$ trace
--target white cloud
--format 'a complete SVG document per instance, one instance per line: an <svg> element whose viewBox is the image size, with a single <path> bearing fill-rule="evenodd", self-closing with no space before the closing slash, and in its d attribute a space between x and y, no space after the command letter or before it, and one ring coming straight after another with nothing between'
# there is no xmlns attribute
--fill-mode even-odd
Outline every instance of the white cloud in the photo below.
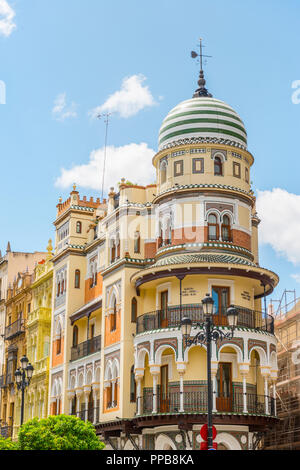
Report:
<svg viewBox="0 0 300 470"><path fill-rule="evenodd" d="M2 35L6 37L10 36L10 35L16 27L16 25L13 20L15 16L15 12L6 0L0 0L0 35Z"/></svg>
<svg viewBox="0 0 300 470"><path fill-rule="evenodd" d="M261 219L261 223L259 226L259 238L261 243L268 244L279 254L283 256L289 261L296 265L300 263L300 195L290 193L285 190L278 188L273 188L272 191L258 191L257 204L257 208L258 214Z"/></svg>
<svg viewBox="0 0 300 470"><path fill-rule="evenodd" d="M291 274L291 277L298 283L300 283L300 274Z"/></svg>
<svg viewBox="0 0 300 470"><path fill-rule="evenodd" d="M146 143L132 143L120 147L108 146L106 156L106 165L104 191L107 193L110 187L117 189L117 184L123 177L132 182L142 185L152 184L155 180L155 173L152 161L155 151L148 147ZM91 152L88 164L77 165L70 169L61 168L61 174L56 180L55 185L64 188L71 186L74 182L78 185L87 188L100 191L102 187L102 176L104 157L104 147Z"/></svg>
<svg viewBox="0 0 300 470"><path fill-rule="evenodd" d="M88 113L94 118L98 115L104 112L113 112L118 113L121 117L126 118L133 116L146 107L154 106L156 103L147 85L143 87L143 83L147 78L140 74L124 78L121 87L121 89L112 94L105 102L105 103L95 108Z"/></svg>
<svg viewBox="0 0 300 470"><path fill-rule="evenodd" d="M56 97L52 111L53 116L56 120L63 121L69 118L73 118L77 117L76 107L76 103L73 102L72 101L70 105L67 105L66 97L66 93L61 93Z"/></svg>

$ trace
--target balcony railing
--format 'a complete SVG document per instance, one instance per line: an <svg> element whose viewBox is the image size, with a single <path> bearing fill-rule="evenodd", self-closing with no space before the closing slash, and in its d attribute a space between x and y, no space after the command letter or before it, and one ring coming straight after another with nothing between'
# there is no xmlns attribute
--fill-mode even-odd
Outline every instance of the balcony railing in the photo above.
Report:
<svg viewBox="0 0 300 470"><path fill-rule="evenodd" d="M13 383L14 383L14 374L8 374L0 376L0 388L4 388L9 385Z"/></svg>
<svg viewBox="0 0 300 470"><path fill-rule="evenodd" d="M95 408L90 408L81 410L78 412L70 413L74 416L76 416L80 418L81 420L86 421L86 420L92 423L98 423L99 421L99 407Z"/></svg>
<svg viewBox="0 0 300 470"><path fill-rule="evenodd" d="M101 335L98 336L81 343L76 346L71 347L71 361L73 361L84 357L94 353L100 351L101 345Z"/></svg>
<svg viewBox="0 0 300 470"><path fill-rule="evenodd" d="M153 311L142 315L137 318L136 330L137 334L142 332L165 328L178 327L179 329L181 318L186 317L190 318L194 324L205 321L202 305L200 304L188 304L190 305L174 306L167 307L166 309ZM274 334L274 319L269 315L265 315L261 312L248 309L239 306L235 306L239 311L237 326L265 331ZM213 320L215 325L227 326L226 308L221 312L213 315Z"/></svg>
<svg viewBox="0 0 300 470"><path fill-rule="evenodd" d="M24 333L24 320L22 319L18 319L18 320L11 324L5 327L5 337L4 335L5 340L9 340L23 333Z"/></svg>
<svg viewBox="0 0 300 470"><path fill-rule="evenodd" d="M156 413L177 413L181 412L188 413L207 413L207 390L195 391L183 392L183 410L181 410L180 395L180 391L174 391L163 394L158 393L156 398ZM248 414L267 415L275 416L275 402L274 398L268 396L246 393L246 408ZM215 404L217 412L244 414L244 401L242 392L233 392L231 396L216 396L215 400ZM141 399L141 410L142 414L152 414L155 408L155 404L153 392L147 391Z"/></svg>

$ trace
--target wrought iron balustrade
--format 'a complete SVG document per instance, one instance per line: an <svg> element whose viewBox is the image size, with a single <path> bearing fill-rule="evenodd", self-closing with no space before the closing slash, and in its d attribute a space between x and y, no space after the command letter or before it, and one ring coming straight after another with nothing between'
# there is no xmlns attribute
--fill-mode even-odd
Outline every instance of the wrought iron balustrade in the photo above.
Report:
<svg viewBox="0 0 300 470"><path fill-rule="evenodd" d="M9 325L5 327L5 332L4 339L7 340L11 339L23 333L24 333L25 329L24 328L24 320L22 319L18 319L18 320Z"/></svg>
<svg viewBox="0 0 300 470"><path fill-rule="evenodd" d="M84 342L80 343L76 346L71 347L71 361L73 361L84 357L94 353L100 351L101 347L101 335L95 337Z"/></svg>
<svg viewBox="0 0 300 470"><path fill-rule="evenodd" d="M165 309L158 310L146 313L138 317L136 323L136 332L137 334L148 331L159 329L175 327L180 327L180 322L183 317L187 317L191 319L194 325L205 321L202 305L200 304L190 304L186 305L182 305L170 306ZM233 306L239 311L237 326L242 327L265 331L274 334L274 320L272 316L263 314L265 313L238 306ZM226 308L221 310L221 311L213 315L213 320L215 325L227 326Z"/></svg>
<svg viewBox="0 0 300 470"><path fill-rule="evenodd" d="M207 398L207 391L205 390L183 391L183 409L181 410L180 390L170 391L166 394L157 392L156 398L156 413L193 413L206 414L208 405ZM266 404L269 416L275 416L275 402L274 398L268 396L246 393L246 408L248 414L266 415ZM216 395L215 400L217 412L244 414L244 398L243 391L234 391L231 395L225 396L220 396ZM141 401L141 414L152 414L155 407L154 395L152 391L146 391L142 397L137 399Z"/></svg>
<svg viewBox="0 0 300 470"><path fill-rule="evenodd" d="M95 418L95 422L98 423L100 414L99 413L99 407L95 407L97 408L90 408L81 410L77 412L72 412L71 415L75 416L80 418L81 420L86 421L86 420L92 423L94 423L94 416Z"/></svg>

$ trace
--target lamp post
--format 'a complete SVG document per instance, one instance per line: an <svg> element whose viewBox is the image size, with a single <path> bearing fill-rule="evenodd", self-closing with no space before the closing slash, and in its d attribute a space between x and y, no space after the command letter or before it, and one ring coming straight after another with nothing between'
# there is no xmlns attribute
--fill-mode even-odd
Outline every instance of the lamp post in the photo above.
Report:
<svg viewBox="0 0 300 470"><path fill-rule="evenodd" d="M207 401L207 436L208 450L213 449L212 424L212 394L211 371L211 341L217 342L220 339L232 339L234 335L234 330L237 325L238 311L235 307L231 306L227 309L227 318L230 331L226 333L221 329L213 324L212 318L213 314L214 301L210 295L206 293L206 297L202 301L203 310L205 319L205 323L197 323L197 327L201 330L192 338L190 338L191 328L192 330L192 321L189 317L184 317L181 322L181 331L186 345L189 346L193 344L206 344L207 350L207 392L208 396Z"/></svg>
<svg viewBox="0 0 300 470"><path fill-rule="evenodd" d="M15 373L15 378L18 390L21 390L22 394L21 405L21 417L20 422L21 426L23 424L24 414L24 395L26 387L29 386L31 379L33 374L34 368L29 362L28 358L24 355L20 360L21 364L21 367L16 370Z"/></svg>

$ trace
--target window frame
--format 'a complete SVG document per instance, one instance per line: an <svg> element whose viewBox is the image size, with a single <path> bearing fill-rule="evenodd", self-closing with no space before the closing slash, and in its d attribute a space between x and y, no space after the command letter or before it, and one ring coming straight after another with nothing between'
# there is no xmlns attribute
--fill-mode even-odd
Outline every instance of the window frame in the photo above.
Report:
<svg viewBox="0 0 300 470"><path fill-rule="evenodd" d="M214 176L223 176L223 164L222 160L220 156L216 155L214 158ZM220 172L216 172L216 168L219 168L220 170Z"/></svg>
<svg viewBox="0 0 300 470"><path fill-rule="evenodd" d="M184 167L183 160L178 160L174 162L174 177L183 176L184 171ZM180 168L179 172L178 170L177 172L177 166L181 167Z"/></svg>
<svg viewBox="0 0 300 470"><path fill-rule="evenodd" d="M241 178L241 164L239 162L235 162L234 160L233 165L233 176L237 178Z"/></svg>
<svg viewBox="0 0 300 470"><path fill-rule="evenodd" d="M195 174L203 174L204 172L204 158L192 158L192 173ZM199 161L200 163L200 170L198 170L197 171L196 166Z"/></svg>
<svg viewBox="0 0 300 470"><path fill-rule="evenodd" d="M216 214L214 213L210 213L207 218L207 225L208 229L207 234L208 241L218 241L219 239L220 234L219 233L219 227L218 218ZM216 236L215 238L211 238L210 235L210 227L216 227ZM209 217L212 217L210 216L214 216L216 220L216 223L212 223L209 221Z"/></svg>

